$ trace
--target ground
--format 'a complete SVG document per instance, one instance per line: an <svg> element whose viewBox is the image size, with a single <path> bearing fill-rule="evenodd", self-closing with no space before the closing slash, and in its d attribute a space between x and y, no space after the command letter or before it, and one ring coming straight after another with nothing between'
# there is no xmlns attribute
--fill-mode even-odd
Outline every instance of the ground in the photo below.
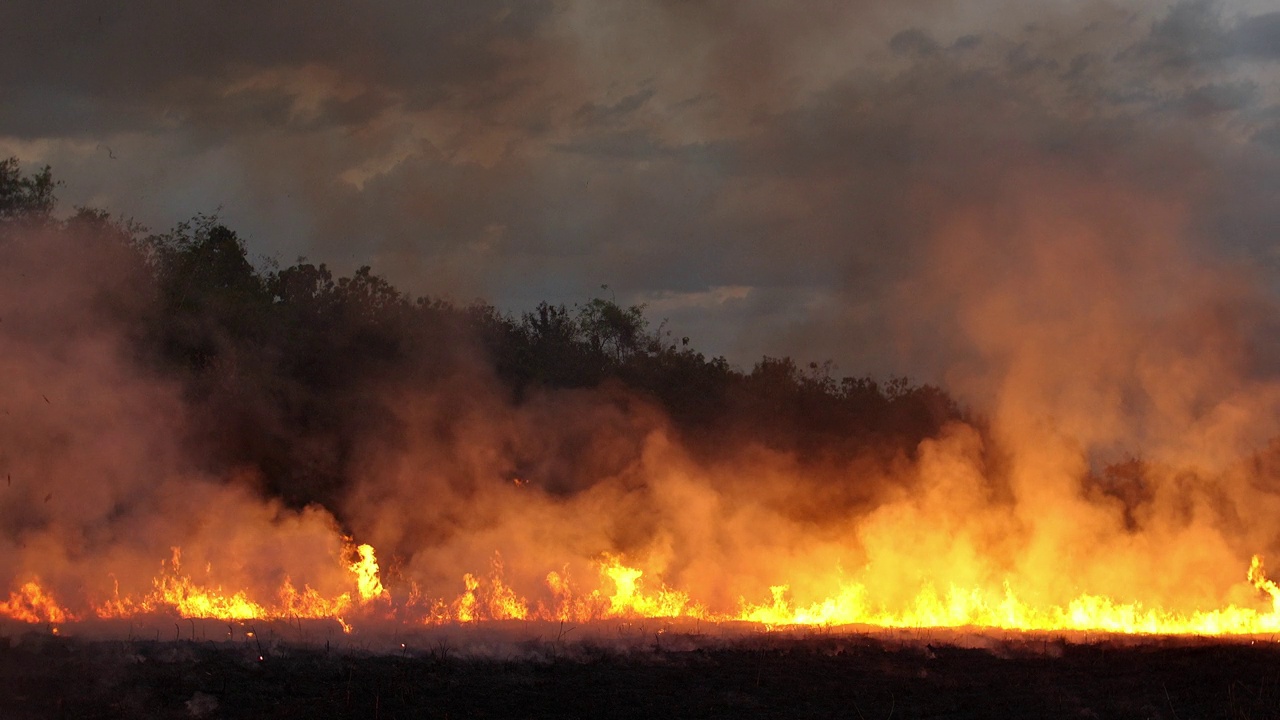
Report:
<svg viewBox="0 0 1280 720"><path fill-rule="evenodd" d="M575 640L561 627L533 637L455 632L361 642L350 637L285 639L271 629L269 638L237 634L237 629L221 623L226 638L212 638L192 624L187 638L176 624L169 638L94 639L56 636L43 629L0 636L0 718L656 718L969 718L1280 718L1280 645L1271 640L1140 639L1002 635L940 635L926 631L769 633L601 632Z"/></svg>

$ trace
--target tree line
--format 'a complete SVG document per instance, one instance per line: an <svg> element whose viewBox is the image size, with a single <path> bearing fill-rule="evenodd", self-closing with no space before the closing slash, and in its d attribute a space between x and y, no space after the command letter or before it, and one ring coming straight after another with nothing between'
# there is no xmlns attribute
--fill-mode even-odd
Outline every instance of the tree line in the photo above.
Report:
<svg viewBox="0 0 1280 720"><path fill-rule="evenodd" d="M483 302L463 304L403 292L366 266L342 278L324 265L301 260L285 268L274 262L253 263L240 236L213 216L198 216L164 233L152 233L99 209L79 208L65 219L56 219L58 184L48 167L27 175L13 158L0 162L0 243L24 231L68 235L106 248L116 258L111 271L130 275L118 291L102 298L125 328L138 361L180 384L195 413L184 441L199 449L213 471L249 467L259 474L265 490L296 506L317 502L334 507L360 435L372 431L396 432L396 420L378 400L389 390L428 389L463 375L485 378L515 406L544 391L596 388L640 398L660 408L689 450L710 459L752 443L816 463L874 454L906 454L962 412L944 390L898 378L882 382L869 377L836 377L830 363L798 363L790 357L765 357L746 370L696 350L688 338L673 338L662 324L653 326L642 307L599 297L571 306L542 303L523 313L507 313Z"/></svg>

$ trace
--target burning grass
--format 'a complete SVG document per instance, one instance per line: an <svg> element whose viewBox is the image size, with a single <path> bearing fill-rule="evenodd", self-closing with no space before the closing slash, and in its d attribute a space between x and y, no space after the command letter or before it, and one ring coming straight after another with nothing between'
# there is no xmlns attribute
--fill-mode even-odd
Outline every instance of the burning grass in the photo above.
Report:
<svg viewBox="0 0 1280 720"><path fill-rule="evenodd" d="M863 717L940 713L1010 716L1011 710L1178 717L1215 713L1241 693L1272 701L1274 684L1236 659L1275 660L1269 638L1280 629L1280 591L1261 564L1280 553L1280 374L1259 371L1272 352L1274 301L1248 276L1184 251L1180 223L1153 200L1038 178L1032 198L1014 191L994 227L981 212L942 220L936 253L909 287L921 330L955 329L950 385L975 409L964 411L941 389L830 376L829 368L767 358L745 373L646 331L641 310L593 300L578 315L545 305L520 319L409 298L366 270L336 280L323 265L257 272L234 233L210 220L147 241L45 220L0 237L0 370L8 380L0 390L0 622L13 622L7 656L21 687L12 714L91 714L133 714L362 716L426 711L466 715L832 714ZM1197 672L1232 694L1197 705L1183 694ZM1140 701L1117 706L1094 685Z"/></svg>
<svg viewBox="0 0 1280 720"><path fill-rule="evenodd" d="M224 589L221 585L203 584L183 572L179 547L152 582L153 590L139 597L120 595L118 585L110 599L90 604L91 610L79 613L65 607L34 578L0 604L0 618L53 627L90 618L103 620L143 618L168 613L179 619L225 621L235 634L233 622L330 620L350 634L354 626L377 627L392 624L406 628L515 621L575 623L612 622L707 622L710 626L740 623L767 629L805 627L864 626L880 628L976 628L1022 631L1094 632L1159 636L1253 636L1280 631L1280 588L1265 575L1261 559L1255 555L1245 577L1257 594L1270 599L1270 608L1229 607L1180 613L1085 593L1065 605L1038 607L1020 601L1006 580L1003 595L952 586L942 594L926 581L910 604L895 608L874 605L865 585L840 583L840 593L808 606L791 602L786 584L771 586L772 602L755 604L742 597L735 611L716 610L694 600L689 593L658 582L644 582L644 571L625 565L620 557L607 555L598 563L599 585L590 591L571 583L566 574L549 572L544 582L552 597L532 603L504 581L501 559L495 557L491 574L483 579L467 572L463 577L464 592L451 600L426 596L415 582L394 595L382 582L374 549L368 545L353 546L348 540L345 565L351 588L329 597L304 584L300 591L286 575L271 603L257 601L244 589Z"/></svg>

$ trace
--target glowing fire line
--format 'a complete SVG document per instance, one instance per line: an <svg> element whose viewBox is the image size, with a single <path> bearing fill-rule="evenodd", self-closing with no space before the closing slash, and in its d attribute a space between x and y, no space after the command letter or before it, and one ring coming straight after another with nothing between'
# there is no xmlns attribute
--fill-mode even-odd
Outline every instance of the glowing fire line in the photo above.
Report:
<svg viewBox="0 0 1280 720"><path fill-rule="evenodd" d="M1280 585L1266 577L1260 557L1254 556L1247 574L1248 582L1272 600L1268 611L1233 606L1183 615L1133 603L1118 603L1105 596L1082 594L1065 606L1034 608L1020 601L1007 582L1001 595L953 587L941 592L926 584L907 607L896 612L876 609L864 584L845 584L836 595L805 607L791 604L788 585L772 586L770 601L756 605L741 598L737 612L714 612L693 601L687 593L658 584L656 588L646 587L643 571L626 565L619 556L605 555L599 564L601 584L613 589L577 593L566 572L549 572L545 581L554 601L533 606L504 582L502 561L496 555L488 577L463 576L464 591L452 601L428 600L415 585L406 600L396 603L383 585L372 546L349 547L351 590L330 598L305 585L300 591L287 578L271 602L252 599L246 591L203 586L181 571L181 551L177 547L148 594L140 598L116 596L92 606L92 616L107 619L168 612L186 618L214 618L227 621L282 618L332 619L350 632L350 618L381 618L426 625L510 620L585 621L610 619L685 618L717 622L749 622L767 627L864 625L891 628L914 627L1097 631L1128 634L1191 635L1244 635L1280 632ZM35 578L30 578L0 604L0 617L27 623L63 624L83 618L65 607Z"/></svg>

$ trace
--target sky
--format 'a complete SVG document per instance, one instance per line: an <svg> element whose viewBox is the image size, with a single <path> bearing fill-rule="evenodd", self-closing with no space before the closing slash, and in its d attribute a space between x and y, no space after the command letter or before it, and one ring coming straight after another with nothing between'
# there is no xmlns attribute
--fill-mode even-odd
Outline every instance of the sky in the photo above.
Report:
<svg viewBox="0 0 1280 720"><path fill-rule="evenodd" d="M983 329L1003 312L992 288L1029 304L1012 326L1031 327L1060 307L1107 313L1107 302L1073 306L1072 294L1121 298L1128 317L1159 315L1198 282L1175 267L1224 266L1266 294L1280 288L1280 12L1263 0L1164 2L872 0L523 0L201 2L8 0L0 6L0 157L17 156L28 169L52 165L64 205L103 207L161 232L198 213L216 213L244 239L253 258L290 264L302 256L346 273L365 263L406 291L467 302L478 297L517 314L544 300L571 305L598 295L647 306L650 320L745 369L764 355L834 362L837 375L899 375L960 386L1006 349ZM1129 279L1152 286L1137 294L1118 291Z"/></svg>

